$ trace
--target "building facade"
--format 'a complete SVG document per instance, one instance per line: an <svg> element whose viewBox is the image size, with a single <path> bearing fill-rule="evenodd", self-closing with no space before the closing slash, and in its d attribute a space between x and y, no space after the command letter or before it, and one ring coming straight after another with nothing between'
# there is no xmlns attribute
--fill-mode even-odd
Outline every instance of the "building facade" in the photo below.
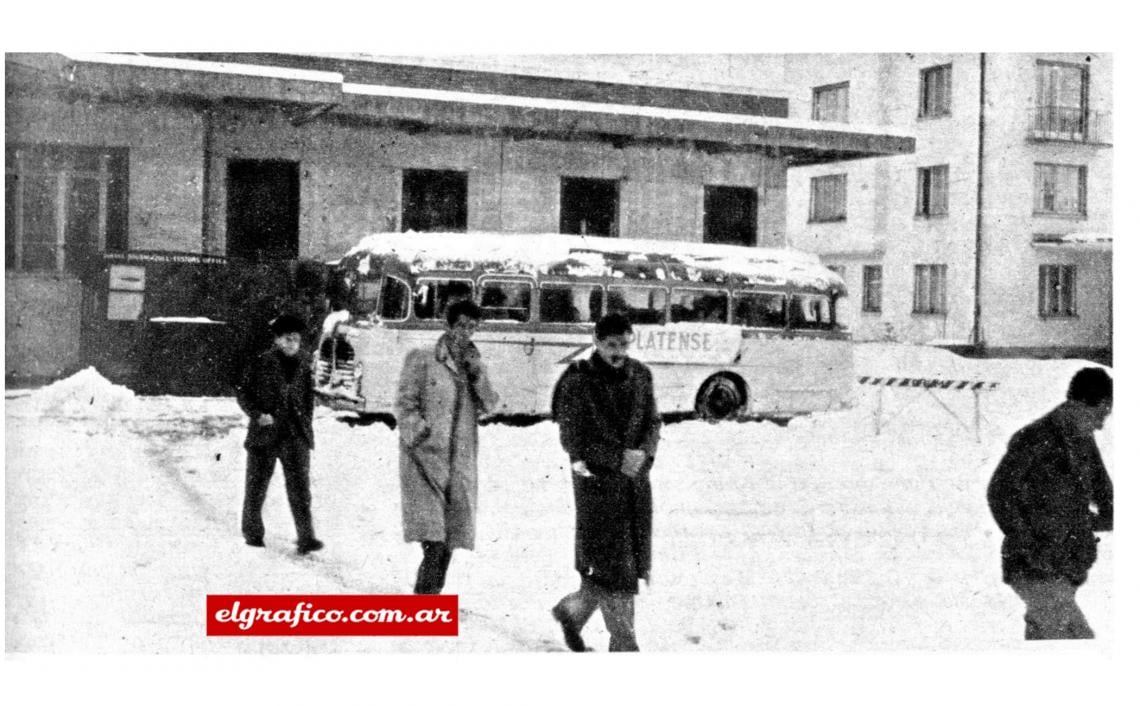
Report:
<svg viewBox="0 0 1140 706"><path fill-rule="evenodd" d="M1112 360L1112 56L1108 54L985 54L922 54L788 55L785 78L793 88L789 115L831 124L871 123L913 130L917 149L909 156L792 168L788 180L788 240L791 245L819 253L828 263L843 272L851 291L846 317L857 339L934 343L994 355L1075 356Z"/></svg>
<svg viewBox="0 0 1140 706"><path fill-rule="evenodd" d="M6 54L6 378L54 378L89 363L82 334L110 318L138 328L161 317L143 277L106 267L108 262L153 257L240 261L335 259L367 233L414 230L555 232L768 245L784 244L788 166L909 153L915 142L906 132L791 119L787 97L462 70L313 55L128 55Z"/></svg>

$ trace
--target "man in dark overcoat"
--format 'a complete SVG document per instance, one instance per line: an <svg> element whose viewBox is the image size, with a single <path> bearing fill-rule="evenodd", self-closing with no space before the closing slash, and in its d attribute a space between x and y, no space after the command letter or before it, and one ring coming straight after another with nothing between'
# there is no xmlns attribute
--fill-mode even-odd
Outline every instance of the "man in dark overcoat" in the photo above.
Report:
<svg viewBox="0 0 1140 706"><path fill-rule="evenodd" d="M300 318L286 314L273 319L270 327L275 340L272 347L254 359L247 368L237 391L237 402L250 419L245 444L247 452L246 479L242 518L242 531L247 545L263 548L265 528L261 517L269 483L278 460L282 464L288 501L295 524L298 554L304 554L321 549L324 545L315 537L311 515L310 472L310 452L314 445L312 422L314 402L311 374L311 358L300 344L307 325Z"/></svg>
<svg viewBox="0 0 1140 706"><path fill-rule="evenodd" d="M1103 368L1085 368L1073 375L1065 402L1013 435L988 487L988 504L1004 537L1001 551L1003 579L1026 604L1025 639L1087 639L1095 637L1076 601L1075 592L1086 580L1097 555L1098 532L1113 528L1113 488L1094 438L1094 431L1101 429L1113 405L1112 379Z"/></svg>
<svg viewBox="0 0 1140 706"><path fill-rule="evenodd" d="M570 457L576 513L575 542L575 567L581 578L580 589L564 597L551 611L560 624L568 647L574 651L585 651L580 630L599 607L610 636L609 651L638 651L634 627L634 601L640 579L649 582L651 561L652 500L649 473L656 451L661 423L656 404L650 369L627 354L634 335L628 318L614 313L598 321L595 328L595 350L589 359L570 364L557 385L552 409L560 428L561 444Z"/></svg>

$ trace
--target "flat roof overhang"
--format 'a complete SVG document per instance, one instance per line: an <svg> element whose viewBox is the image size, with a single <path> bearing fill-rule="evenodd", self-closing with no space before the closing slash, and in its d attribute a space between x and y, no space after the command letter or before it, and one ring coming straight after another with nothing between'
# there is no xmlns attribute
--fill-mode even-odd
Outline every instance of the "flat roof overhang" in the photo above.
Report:
<svg viewBox="0 0 1140 706"><path fill-rule="evenodd" d="M342 76L329 72L126 54L78 54L65 53L61 55L24 55L41 58L43 67L58 71L59 81L69 87L94 94L127 97L142 97L158 95L178 96L210 101L231 100L310 105L325 105L339 103L342 93Z"/></svg>
<svg viewBox="0 0 1140 706"><path fill-rule="evenodd" d="M123 98L162 95L202 102L252 101L311 106L314 114L322 112L341 118L461 132L484 132L568 138L596 138L605 140L694 143L711 149L745 150L766 149L786 158L792 166L914 153L915 136L892 129L756 115L542 97L346 82L342 73L297 68L133 54L31 54L59 72L59 81L78 90Z"/></svg>
<svg viewBox="0 0 1140 706"><path fill-rule="evenodd" d="M701 142L733 148L774 147L794 165L818 164L835 161L913 153L916 145L914 136L872 128L771 117L492 94L356 84L345 84L344 100L331 113L460 129L502 130L555 135L588 134L614 138Z"/></svg>

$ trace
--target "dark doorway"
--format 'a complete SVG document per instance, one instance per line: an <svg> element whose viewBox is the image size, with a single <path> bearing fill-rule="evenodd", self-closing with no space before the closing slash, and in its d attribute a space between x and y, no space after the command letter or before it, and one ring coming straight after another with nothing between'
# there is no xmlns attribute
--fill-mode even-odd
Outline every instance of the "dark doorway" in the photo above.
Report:
<svg viewBox="0 0 1140 706"><path fill-rule="evenodd" d="M422 232L462 232L467 230L467 173L460 171L436 170L405 170L403 176L403 230Z"/></svg>
<svg viewBox="0 0 1140 706"><path fill-rule="evenodd" d="M614 180L563 177L562 182L560 230L562 234L593 235L611 237L618 237L618 213L619 195L618 182Z"/></svg>
<svg viewBox="0 0 1140 706"><path fill-rule="evenodd" d="M751 246L756 245L757 229L757 191L752 187L706 186L704 200L704 242L711 243Z"/></svg>
<svg viewBox="0 0 1140 706"><path fill-rule="evenodd" d="M299 200L299 162L276 160L231 160L228 165L227 182L227 256L250 259L292 259L298 256Z"/></svg>

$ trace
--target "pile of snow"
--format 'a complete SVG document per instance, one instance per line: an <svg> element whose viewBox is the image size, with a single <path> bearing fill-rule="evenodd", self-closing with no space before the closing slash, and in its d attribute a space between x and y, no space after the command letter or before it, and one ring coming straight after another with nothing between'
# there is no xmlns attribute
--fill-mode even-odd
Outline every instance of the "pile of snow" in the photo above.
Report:
<svg viewBox="0 0 1140 706"><path fill-rule="evenodd" d="M689 280L700 280L706 275L736 275L751 284L782 286L787 283L824 292L843 289L844 283L840 277L824 266L816 254L785 248L753 248L728 245L556 234L511 234L480 232L448 233L377 233L364 238L345 255L342 265L364 275L380 270L385 259L407 267L414 273L439 269L467 270L477 266L504 272L609 277L616 279L678 279L682 271Z"/></svg>
<svg viewBox="0 0 1140 706"><path fill-rule="evenodd" d="M128 388L114 384L102 377L94 367L89 367L71 376L34 392L32 399L41 414L52 416L75 417L95 417L99 418L124 416L133 411L136 405L135 393Z"/></svg>

